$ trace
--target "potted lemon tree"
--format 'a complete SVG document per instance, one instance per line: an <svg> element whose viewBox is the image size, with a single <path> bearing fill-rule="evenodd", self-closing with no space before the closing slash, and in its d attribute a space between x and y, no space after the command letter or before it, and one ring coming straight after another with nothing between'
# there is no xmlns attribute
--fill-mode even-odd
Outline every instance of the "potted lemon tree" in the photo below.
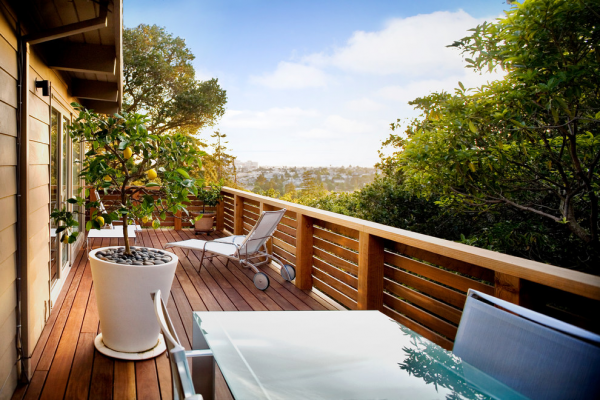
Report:
<svg viewBox="0 0 600 400"><path fill-rule="evenodd" d="M186 208L190 203L188 196L196 196L203 183L190 176L189 171L200 166L200 157L205 154L198 150L187 136L179 134L157 136L150 134L145 127L147 120L144 115L123 112L110 117L101 116L73 102L79 114L68 130L73 141L85 143L86 152L81 174L87 185L86 194L67 200L90 210L90 217L85 229L101 229L104 225L119 220L123 226L113 228L122 230L125 245L92 250L89 255L102 333L96 338L95 345L99 351L113 357L125 359L142 359L156 356L165 350L151 302L151 294L160 289L167 303L178 260L175 254L158 249L131 246L129 242L130 230L129 226L137 221L152 221L152 227L156 229L168 213L176 214L180 210L184 218L192 219ZM52 212L61 241L73 244L79 232L72 232L72 228L78 224L74 214L65 209ZM90 189L97 191L100 198L95 201L85 201ZM103 201L104 196L119 193L117 201Z"/></svg>

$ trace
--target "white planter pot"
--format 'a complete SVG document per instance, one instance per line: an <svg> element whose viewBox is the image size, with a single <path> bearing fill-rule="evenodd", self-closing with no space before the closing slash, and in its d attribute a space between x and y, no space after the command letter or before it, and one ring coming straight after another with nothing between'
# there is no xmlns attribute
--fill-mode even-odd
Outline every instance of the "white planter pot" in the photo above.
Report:
<svg viewBox="0 0 600 400"><path fill-rule="evenodd" d="M134 265L118 264L98 259L95 255L99 251L123 246L116 246L96 249L90 252L89 256L100 322L101 333L96 339L96 348L103 353L113 357L127 359L141 359L154 357L164 351L164 344L161 335L159 341L160 328L157 321L153 305L151 294L160 289L164 300L167 304L179 257L172 253L167 253L173 259L167 263L159 265Z"/></svg>

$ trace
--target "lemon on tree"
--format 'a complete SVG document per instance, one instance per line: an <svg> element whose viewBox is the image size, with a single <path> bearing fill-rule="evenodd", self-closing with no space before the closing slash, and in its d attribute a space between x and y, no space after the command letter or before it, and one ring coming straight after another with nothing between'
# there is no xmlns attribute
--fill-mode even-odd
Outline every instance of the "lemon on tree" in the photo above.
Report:
<svg viewBox="0 0 600 400"><path fill-rule="evenodd" d="M125 160L127 160L131 158L133 154L133 152L131 148L130 147L126 147L123 152L123 156Z"/></svg>
<svg viewBox="0 0 600 400"><path fill-rule="evenodd" d="M157 173L155 169L151 169L146 172L146 173L149 180L152 180L157 178Z"/></svg>

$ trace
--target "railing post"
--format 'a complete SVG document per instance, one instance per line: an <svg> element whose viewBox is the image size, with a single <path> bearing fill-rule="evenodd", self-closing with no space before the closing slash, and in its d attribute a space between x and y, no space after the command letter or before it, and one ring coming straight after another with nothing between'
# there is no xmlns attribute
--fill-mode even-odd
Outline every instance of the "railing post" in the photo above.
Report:
<svg viewBox="0 0 600 400"><path fill-rule="evenodd" d="M496 271L494 278L495 292L495 296L499 298L510 302L518 305L521 304L521 279L517 277Z"/></svg>
<svg viewBox="0 0 600 400"><path fill-rule="evenodd" d="M359 236L358 289L358 310L383 310L383 291L384 269L384 248L382 239L365 232L360 231Z"/></svg>
<svg viewBox="0 0 600 400"><path fill-rule="evenodd" d="M224 231L224 200L220 200L216 207L216 230L220 232Z"/></svg>
<svg viewBox="0 0 600 400"><path fill-rule="evenodd" d="M312 280L313 236L313 222L311 218L297 212L296 251L296 275L295 284L299 289L308 290L312 289Z"/></svg>
<svg viewBox="0 0 600 400"><path fill-rule="evenodd" d="M261 201L260 204L260 212L261 216L264 211L272 211L273 207ZM269 254L273 254L273 241L271 238L266 242L267 251Z"/></svg>
<svg viewBox="0 0 600 400"><path fill-rule="evenodd" d="M243 204L244 198L238 195L235 195L234 200L234 230L233 235L243 235Z"/></svg>
<svg viewBox="0 0 600 400"><path fill-rule="evenodd" d="M182 214L181 210L178 210L174 216L174 230L179 231L183 230L182 229L182 222L181 218Z"/></svg>

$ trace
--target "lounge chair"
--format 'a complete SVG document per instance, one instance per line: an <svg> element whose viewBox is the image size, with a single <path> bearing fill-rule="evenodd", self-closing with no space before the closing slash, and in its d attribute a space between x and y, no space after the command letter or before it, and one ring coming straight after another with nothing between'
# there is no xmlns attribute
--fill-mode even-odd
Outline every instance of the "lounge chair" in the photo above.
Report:
<svg viewBox="0 0 600 400"><path fill-rule="evenodd" d="M266 211L262 213L256 224L246 236L236 235L210 241L192 239L176 242L167 243L164 248L177 247L189 250L197 250L202 251L202 255L199 268L201 268L206 253L212 253L207 258L211 259L216 256L222 256L227 258L227 263L231 260L237 261L244 267L251 268L255 273L253 281L258 290L266 290L270 284L268 276L264 272L259 272L258 267L273 261L280 265L283 278L288 281L295 279L296 273L294 267L283 263L267 251L266 242L271 238L286 210L282 209L278 211Z"/></svg>
<svg viewBox="0 0 600 400"><path fill-rule="evenodd" d="M161 295L161 291L159 290L153 295L154 308L160 327L164 337L171 365L171 369L173 381L173 399L180 400L186 399L191 400L202 400L202 395L196 393L188 363L187 358L205 357L212 361L213 355L211 350L196 350L186 351L179 340Z"/></svg>
<svg viewBox="0 0 600 400"><path fill-rule="evenodd" d="M466 377L477 375L477 371L468 367L470 365L505 384L531 399L559 399L600 398L600 336L547 316L480 292L470 289L467 298L452 351L466 363L463 368Z"/></svg>

